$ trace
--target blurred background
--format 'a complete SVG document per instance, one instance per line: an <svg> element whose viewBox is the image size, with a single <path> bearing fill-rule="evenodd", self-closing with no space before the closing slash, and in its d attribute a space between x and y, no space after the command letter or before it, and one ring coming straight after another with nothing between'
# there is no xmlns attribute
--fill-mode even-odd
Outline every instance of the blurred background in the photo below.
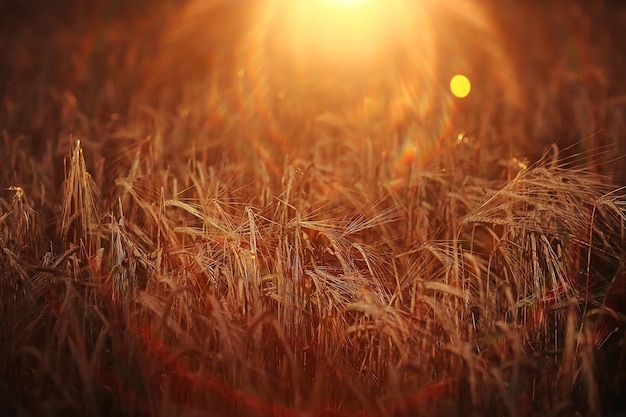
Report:
<svg viewBox="0 0 626 417"><path fill-rule="evenodd" d="M270 132L284 128L283 143L310 118L331 125L363 127L393 137L395 147L422 135L457 137L458 132L481 138L487 147L505 143L504 151L517 158L535 161L556 143L562 157L612 176L620 184L626 183L622 157L626 152L625 129L626 89L623 72L626 65L626 7L623 2L603 0L578 1L466 0L409 2L410 9L391 11L359 26L348 21L359 12L330 9L320 13L277 0L226 0L152 1L140 0L74 1L5 0L0 3L0 94L3 99L0 124L8 136L21 135L35 147L64 135L79 134L92 138L93 147L103 142L97 138L128 123L139 104L179 115L190 107L206 114L206 123L215 127L243 114L256 113L257 123ZM447 86L451 77L458 73L466 74L473 85L470 95L464 99L453 98ZM196 105L211 93L224 97L224 108L207 108ZM283 152L285 143L266 152ZM378 37L365 38L378 29Z"/></svg>

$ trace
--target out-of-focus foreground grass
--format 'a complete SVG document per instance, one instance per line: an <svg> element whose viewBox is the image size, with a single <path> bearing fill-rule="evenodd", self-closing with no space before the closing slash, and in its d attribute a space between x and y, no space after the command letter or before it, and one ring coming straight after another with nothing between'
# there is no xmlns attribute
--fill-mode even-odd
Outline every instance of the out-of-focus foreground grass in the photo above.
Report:
<svg viewBox="0 0 626 417"><path fill-rule="evenodd" d="M626 96L619 36L625 12L600 2L586 8L564 1L534 6L510 0L481 6L497 28L487 33L480 21L443 7L430 49L398 61L392 73L340 73L336 68L300 69L259 53L251 2L76 2L68 0L49 5L34 1L0 5L0 157L0 402L10 415L228 416L547 415L605 415L625 410L626 199L623 168ZM449 75L460 69L475 79L469 98L454 101L444 87ZM436 75L419 68L419 58L437 58ZM280 50L281 36L268 34L272 46Z"/></svg>

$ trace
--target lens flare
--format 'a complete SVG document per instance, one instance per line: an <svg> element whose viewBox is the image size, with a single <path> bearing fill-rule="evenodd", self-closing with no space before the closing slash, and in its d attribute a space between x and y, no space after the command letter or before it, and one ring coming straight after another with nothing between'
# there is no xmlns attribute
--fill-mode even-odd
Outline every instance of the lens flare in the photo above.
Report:
<svg viewBox="0 0 626 417"><path fill-rule="evenodd" d="M331 3L335 3L339 5L352 6L353 6L357 5L361 3L366 0L325 0L326 2Z"/></svg>
<svg viewBox="0 0 626 417"><path fill-rule="evenodd" d="M471 84L469 80L466 76L458 74L451 78L450 84L450 88L453 95L459 98L464 98L468 96L471 90Z"/></svg>
<svg viewBox="0 0 626 417"><path fill-rule="evenodd" d="M402 28L404 16L410 14L408 3L395 0L293 0L283 6L279 20L283 22L281 33L285 46L293 55L304 54L297 59L322 61L330 65L354 64L355 66L366 65L377 59L392 44L392 39L398 36Z"/></svg>
<svg viewBox="0 0 626 417"><path fill-rule="evenodd" d="M519 88L515 69L497 26L479 0L287 0L189 0L188 4L168 26L163 38L166 53L159 55L157 79L185 79L197 75L211 80L206 102L208 123L223 126L224 131L237 130L236 137L246 145L236 147L244 159L250 153L264 161L268 171L282 175L285 155L308 152L313 144L343 142L352 149L369 149L373 146L380 146L390 164L396 164L399 172L405 172L407 167L428 163L430 153L464 126L466 114L454 102L455 97L467 97L473 83L482 87L472 92L475 102L498 93L503 101L515 103ZM343 123L335 127L319 127L316 119L327 113ZM200 97L207 92L191 87L187 95ZM338 158L341 153L329 151L329 158Z"/></svg>

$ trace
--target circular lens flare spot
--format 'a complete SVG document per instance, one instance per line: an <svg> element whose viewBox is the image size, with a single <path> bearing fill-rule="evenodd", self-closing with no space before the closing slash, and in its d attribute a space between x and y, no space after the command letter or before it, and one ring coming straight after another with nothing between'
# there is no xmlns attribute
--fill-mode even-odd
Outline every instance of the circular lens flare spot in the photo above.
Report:
<svg viewBox="0 0 626 417"><path fill-rule="evenodd" d="M471 84L469 80L466 76L462 75L455 75L450 82L450 88L453 95L459 98L463 98L468 96L470 92L471 88Z"/></svg>

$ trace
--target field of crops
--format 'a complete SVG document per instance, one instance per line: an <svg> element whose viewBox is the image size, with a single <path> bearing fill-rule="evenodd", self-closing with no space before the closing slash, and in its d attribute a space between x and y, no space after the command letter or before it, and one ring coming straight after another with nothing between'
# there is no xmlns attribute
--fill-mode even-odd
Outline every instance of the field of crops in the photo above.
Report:
<svg viewBox="0 0 626 417"><path fill-rule="evenodd" d="M0 2L0 405L11 416L361 416L616 416L626 412L626 115L626 49L626 8L613 1L390 1L380 9L376 0L205 0L57 1ZM467 98L454 97L449 87L453 75L464 75L472 84Z"/></svg>

